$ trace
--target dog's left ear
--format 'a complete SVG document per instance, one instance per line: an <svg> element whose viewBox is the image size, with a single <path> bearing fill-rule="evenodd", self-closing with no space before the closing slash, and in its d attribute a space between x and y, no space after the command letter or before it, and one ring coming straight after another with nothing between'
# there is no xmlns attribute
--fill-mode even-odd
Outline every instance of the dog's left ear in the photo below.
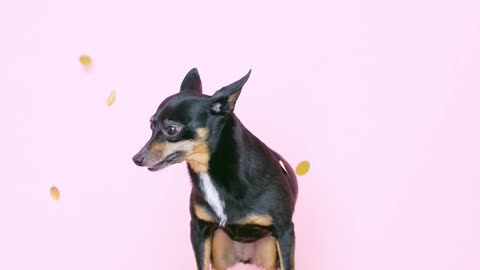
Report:
<svg viewBox="0 0 480 270"><path fill-rule="evenodd" d="M229 114L234 110L236 102L241 92L242 88L249 78L251 71L251 69L244 77L237 81L229 85L222 88L214 93L214 94L211 98L212 101L210 110L214 114L218 114L222 115Z"/></svg>
<svg viewBox="0 0 480 270"><path fill-rule="evenodd" d="M201 81L200 76L197 69L196 68L192 68L186 75L182 83L180 88L180 92L184 92L194 94L202 94L202 85Z"/></svg>

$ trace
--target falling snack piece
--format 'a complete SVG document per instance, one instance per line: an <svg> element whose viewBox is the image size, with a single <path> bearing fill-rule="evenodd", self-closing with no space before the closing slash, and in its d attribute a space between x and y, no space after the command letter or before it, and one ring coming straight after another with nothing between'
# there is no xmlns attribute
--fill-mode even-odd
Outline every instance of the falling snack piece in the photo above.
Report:
<svg viewBox="0 0 480 270"><path fill-rule="evenodd" d="M307 161L302 161L297 165L296 170L295 169L297 175L302 176L300 175L304 175L309 171L310 167L310 163Z"/></svg>
<svg viewBox="0 0 480 270"><path fill-rule="evenodd" d="M50 189L50 193L51 197L55 200L59 200L60 198L60 192L57 187L53 186Z"/></svg>
<svg viewBox="0 0 480 270"><path fill-rule="evenodd" d="M107 99L107 104L108 106L112 106L115 101L116 97L116 91L114 90L112 90L109 95Z"/></svg>
<svg viewBox="0 0 480 270"><path fill-rule="evenodd" d="M81 55L79 59L80 63L85 66L87 67L91 65L92 61L91 57L87 55Z"/></svg>

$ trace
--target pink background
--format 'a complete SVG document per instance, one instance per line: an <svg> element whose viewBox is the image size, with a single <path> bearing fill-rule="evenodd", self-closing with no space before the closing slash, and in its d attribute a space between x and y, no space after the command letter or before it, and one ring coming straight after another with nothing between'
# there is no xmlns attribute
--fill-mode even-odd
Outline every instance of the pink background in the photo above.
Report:
<svg viewBox="0 0 480 270"><path fill-rule="evenodd" d="M33 1L1 1L0 6L0 120L2 130L0 144L0 269L104 270L194 269L194 259L189 240L188 196L190 185L184 163L154 174L136 167L130 159L150 136L148 119L162 100L177 90L185 73L192 67L199 68L206 92L210 93L242 76L252 67L253 73L239 100L236 113L252 131L296 166L301 160L309 160L313 166L308 174L299 178L300 192L295 219L297 234L297 269L343 270L450 269L469 270L480 269L480 166L480 1L319 1L282 3L278 1L193 1L187 4L176 1ZM93 70L85 71L77 58L84 53L93 57ZM52 200L48 191L54 184L62 192L60 201ZM112 107L106 106L106 98L112 89L117 90L117 100Z"/></svg>

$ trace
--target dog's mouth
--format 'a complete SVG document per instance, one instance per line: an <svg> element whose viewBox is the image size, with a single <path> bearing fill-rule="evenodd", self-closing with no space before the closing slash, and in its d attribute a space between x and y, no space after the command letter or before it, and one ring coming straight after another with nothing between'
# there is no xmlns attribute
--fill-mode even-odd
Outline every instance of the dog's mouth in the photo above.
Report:
<svg viewBox="0 0 480 270"><path fill-rule="evenodd" d="M148 168L149 171L157 171L164 168L176 163L177 163L183 160L180 158L183 157L183 152L179 151L178 151L169 155L162 160L156 164Z"/></svg>

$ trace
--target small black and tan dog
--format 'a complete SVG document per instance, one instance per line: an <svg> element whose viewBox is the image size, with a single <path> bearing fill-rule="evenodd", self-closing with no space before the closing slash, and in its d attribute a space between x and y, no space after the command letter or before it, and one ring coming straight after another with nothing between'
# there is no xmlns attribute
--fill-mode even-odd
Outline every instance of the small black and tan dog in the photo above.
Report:
<svg viewBox="0 0 480 270"><path fill-rule="evenodd" d="M202 86L198 71L194 68L188 72L181 85L180 92L169 97L163 101L151 119L152 137L133 159L136 165L147 167L152 172L186 160L192 183L190 202L191 222L191 241L194 251L198 269L207 270L212 266L216 270L224 270L239 262L254 264L268 270L275 269L289 270L294 269L294 253L295 237L292 219L298 191L295 173L288 163L278 154L263 143L247 129L233 113L236 102L244 85L250 76L250 72L241 79L215 92L213 96L202 94Z"/></svg>

